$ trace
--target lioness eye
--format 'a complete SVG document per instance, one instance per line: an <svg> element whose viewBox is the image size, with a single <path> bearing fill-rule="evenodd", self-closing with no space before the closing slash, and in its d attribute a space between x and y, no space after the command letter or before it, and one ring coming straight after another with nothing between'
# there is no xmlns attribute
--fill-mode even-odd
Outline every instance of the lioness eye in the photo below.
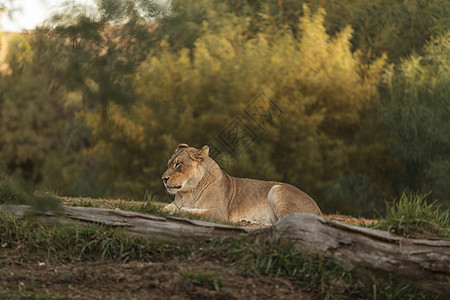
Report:
<svg viewBox="0 0 450 300"><path fill-rule="evenodd" d="M181 164L181 162L179 162L175 164L174 168L178 168Z"/></svg>

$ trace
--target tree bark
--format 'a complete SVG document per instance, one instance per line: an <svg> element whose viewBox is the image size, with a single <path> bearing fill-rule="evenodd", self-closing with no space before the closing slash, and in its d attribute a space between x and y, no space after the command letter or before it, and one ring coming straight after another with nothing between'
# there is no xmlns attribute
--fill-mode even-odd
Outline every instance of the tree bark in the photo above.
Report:
<svg viewBox="0 0 450 300"><path fill-rule="evenodd" d="M419 288L439 293L443 295L450 295L450 240L438 240L406 238L384 231L350 225L328 220L310 214L292 214L281 219L276 223L272 233L274 238L292 239L298 241L301 247L319 255L334 258L350 268L358 266L362 266L374 270L387 273L397 273L418 281Z"/></svg>
<svg viewBox="0 0 450 300"><path fill-rule="evenodd" d="M125 228L131 235L147 236L165 240L180 241L191 243L207 241L214 237L224 238L247 234L256 230L262 230L269 240L288 239L298 241L298 247L321 256L330 257L342 262L347 268L360 267L365 267L376 271L390 273L398 273L412 279L418 280L418 286L422 289L429 290L445 295L450 295L450 240L415 239L402 237L383 231L349 225L329 220L310 214L293 214L280 219L274 226L256 227L245 227L224 225L210 222L173 217L164 217L141 213L100 208L78 207L63 206L67 218L63 218L64 222L74 222L82 224L98 223ZM0 210L8 212L18 218L30 211L30 207L23 205L1 205ZM44 221L56 218L53 214L40 215Z"/></svg>

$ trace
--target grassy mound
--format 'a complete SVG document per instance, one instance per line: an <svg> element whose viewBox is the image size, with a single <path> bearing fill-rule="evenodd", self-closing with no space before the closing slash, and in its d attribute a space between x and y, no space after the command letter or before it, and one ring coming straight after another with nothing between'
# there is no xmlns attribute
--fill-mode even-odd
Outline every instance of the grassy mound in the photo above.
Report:
<svg viewBox="0 0 450 300"><path fill-rule="evenodd" d="M400 235L408 237L418 237L437 238L441 237L450 238L449 222L450 218L449 210L443 209L434 202L429 203L428 198L430 194L423 195L410 193L408 194L404 193L401 198L390 203L386 203L386 216L381 218L379 222L373 225L374 228L388 231Z"/></svg>

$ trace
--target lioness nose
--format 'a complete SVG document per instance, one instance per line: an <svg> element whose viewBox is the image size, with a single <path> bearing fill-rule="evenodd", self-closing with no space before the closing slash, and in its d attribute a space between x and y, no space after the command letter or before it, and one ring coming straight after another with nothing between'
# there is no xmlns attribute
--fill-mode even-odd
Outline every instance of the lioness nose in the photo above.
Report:
<svg viewBox="0 0 450 300"><path fill-rule="evenodd" d="M165 183L166 182L169 180L169 177L162 177L162 179Z"/></svg>

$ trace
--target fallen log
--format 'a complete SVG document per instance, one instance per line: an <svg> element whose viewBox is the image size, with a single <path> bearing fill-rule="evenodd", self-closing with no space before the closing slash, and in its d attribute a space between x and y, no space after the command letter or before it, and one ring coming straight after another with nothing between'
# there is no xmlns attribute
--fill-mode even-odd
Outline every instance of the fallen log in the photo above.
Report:
<svg viewBox="0 0 450 300"><path fill-rule="evenodd" d="M288 239L298 241L298 246L310 252L326 257L331 257L341 262L349 268L357 267L363 267L380 272L397 273L416 280L420 288L437 292L443 295L450 295L450 240L415 239L402 237L383 231L349 225L329 220L310 214L293 214L280 219L274 226L256 227L246 227L225 225L210 222L165 216L158 216L136 212L99 208L63 206L65 215L64 222L75 222L81 224L89 224L96 223L125 228L132 235L147 236L165 240L179 240L189 243L196 243L210 240L215 237L223 238L228 237L233 237L259 230L268 237L268 240ZM1 205L0 209L18 218L22 217L32 208L22 205ZM57 218L53 213L41 216L43 220Z"/></svg>
<svg viewBox="0 0 450 300"><path fill-rule="evenodd" d="M299 246L311 252L322 256L334 258L350 268L358 266L382 272L397 273L416 280L419 287L423 289L438 292L444 295L450 295L450 240L438 240L406 238L384 231L350 225L328 220L310 214L293 214L280 219L275 225L272 238L277 239L281 238L298 241Z"/></svg>

